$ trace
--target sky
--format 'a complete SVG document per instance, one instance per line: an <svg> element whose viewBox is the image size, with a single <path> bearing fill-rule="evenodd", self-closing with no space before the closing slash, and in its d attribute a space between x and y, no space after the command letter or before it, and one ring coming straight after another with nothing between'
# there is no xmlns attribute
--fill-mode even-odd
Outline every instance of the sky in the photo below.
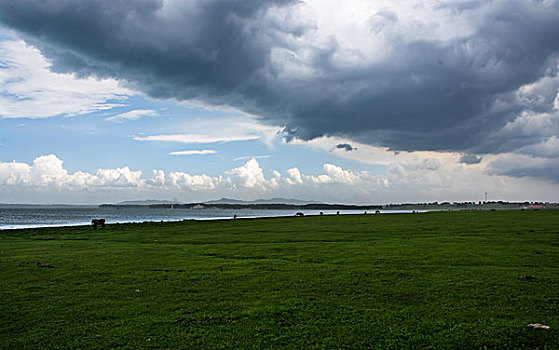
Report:
<svg viewBox="0 0 559 350"><path fill-rule="evenodd" d="M278 197L337 203L372 204L484 200L486 191L490 200L559 202L559 0L427 0L423 1L241 0L43 0L0 0L0 203L38 203L95 204L147 199L199 202L225 197L248 200Z"/></svg>

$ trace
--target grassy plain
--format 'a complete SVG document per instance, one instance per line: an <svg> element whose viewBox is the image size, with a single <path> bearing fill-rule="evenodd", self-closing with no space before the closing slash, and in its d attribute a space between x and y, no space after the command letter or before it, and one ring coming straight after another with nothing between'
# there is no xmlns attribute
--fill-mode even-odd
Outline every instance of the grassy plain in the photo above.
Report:
<svg viewBox="0 0 559 350"><path fill-rule="evenodd" d="M518 211L448 212L416 214L321 216L314 217L108 225L106 229L94 231L89 227L74 227L0 231L0 347L5 349L46 348L172 348L193 349L272 348L477 349L492 348L559 349L559 210ZM551 329L534 329L526 326L533 323L547 324Z"/></svg>

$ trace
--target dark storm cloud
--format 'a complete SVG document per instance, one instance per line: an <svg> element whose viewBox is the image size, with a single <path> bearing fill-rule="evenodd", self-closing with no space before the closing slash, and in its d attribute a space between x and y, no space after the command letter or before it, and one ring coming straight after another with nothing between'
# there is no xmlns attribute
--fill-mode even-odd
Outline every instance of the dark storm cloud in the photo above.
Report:
<svg viewBox="0 0 559 350"><path fill-rule="evenodd" d="M463 154L465 155L462 155L459 161L461 163L470 165L475 164L477 164L481 162L483 158L475 155L467 154Z"/></svg>
<svg viewBox="0 0 559 350"><path fill-rule="evenodd" d="M504 175L514 177L523 177L527 176L544 179L553 183L559 184L559 162L555 159L517 157L507 157L509 158L499 159L494 161L489 164L488 171L489 174Z"/></svg>
<svg viewBox="0 0 559 350"><path fill-rule="evenodd" d="M386 146L394 150L438 150L480 153L503 152L500 130L528 107L515 93L522 85L534 82L556 69L559 50L559 6L556 2L516 1L466 1L444 6L458 12L475 11L475 30L470 34L449 40L390 38L393 53L386 59L378 62L349 65L338 65L335 58L342 46L334 39L323 45L297 41L314 29L313 24L284 12L274 17L274 11L297 6L298 1L257 0L191 1L169 5L162 0L125 1L99 0L65 1L0 0L0 22L21 32L25 40L38 47L52 62L53 69L59 72L71 72L81 76L114 77L156 98L197 99L209 104L232 106L256 115L265 123L284 126L288 139L295 137L306 140L326 135L347 137L366 144ZM282 65L274 61L279 51L288 52L281 58L285 64L291 63L289 53L296 53L306 49L307 61L314 74L299 77L282 75ZM380 33L389 25L397 25L400 18L389 10L371 14L371 30ZM536 135L529 143L541 143L549 136ZM511 143L510 147L526 147L525 143Z"/></svg>
<svg viewBox="0 0 559 350"><path fill-rule="evenodd" d="M351 145L347 143L342 143L344 144L337 144L335 147L335 148L340 149L342 149L349 152L350 151L352 151L358 149L351 146Z"/></svg>

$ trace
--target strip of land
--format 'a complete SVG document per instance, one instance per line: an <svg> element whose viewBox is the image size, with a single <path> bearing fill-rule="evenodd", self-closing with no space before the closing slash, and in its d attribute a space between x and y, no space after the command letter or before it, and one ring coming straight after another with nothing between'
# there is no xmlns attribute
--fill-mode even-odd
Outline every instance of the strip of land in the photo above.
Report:
<svg viewBox="0 0 559 350"><path fill-rule="evenodd" d="M515 202L493 201L483 202L455 202L407 203L380 205L373 204L367 205L332 204L320 203L304 203L296 204L274 203L175 203L139 204L102 204L98 206L101 208L142 208L163 209L167 208L180 209L205 209L209 208L218 209L242 209L265 210L479 210L502 209L554 209L559 208L559 203L527 202Z"/></svg>
<svg viewBox="0 0 559 350"><path fill-rule="evenodd" d="M336 348L421 348L444 349L510 348L559 349L559 211L555 210L432 212L422 214L325 216L108 225L105 230L94 230L89 226L0 231L0 348ZM529 324L546 325L550 329L535 327Z"/></svg>

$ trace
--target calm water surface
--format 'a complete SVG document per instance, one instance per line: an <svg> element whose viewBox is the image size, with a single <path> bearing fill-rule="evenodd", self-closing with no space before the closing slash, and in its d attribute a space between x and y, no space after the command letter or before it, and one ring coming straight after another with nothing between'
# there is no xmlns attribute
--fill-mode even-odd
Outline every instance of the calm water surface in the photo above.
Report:
<svg viewBox="0 0 559 350"><path fill-rule="evenodd" d="M292 216L298 210L273 210L235 209L168 209L134 208L123 208L73 207L66 207L62 208L0 208L0 229L10 229L40 227L48 227L82 225L89 225L92 218L105 218L108 223L116 223L154 221L208 220L215 219L231 219L235 214L239 218L270 217L279 216ZM362 214L363 210L340 210L340 214ZM318 215L321 210L304 210L305 215ZM382 213L395 213L412 212L407 211L381 210ZM326 214L335 214L337 210L322 210Z"/></svg>

